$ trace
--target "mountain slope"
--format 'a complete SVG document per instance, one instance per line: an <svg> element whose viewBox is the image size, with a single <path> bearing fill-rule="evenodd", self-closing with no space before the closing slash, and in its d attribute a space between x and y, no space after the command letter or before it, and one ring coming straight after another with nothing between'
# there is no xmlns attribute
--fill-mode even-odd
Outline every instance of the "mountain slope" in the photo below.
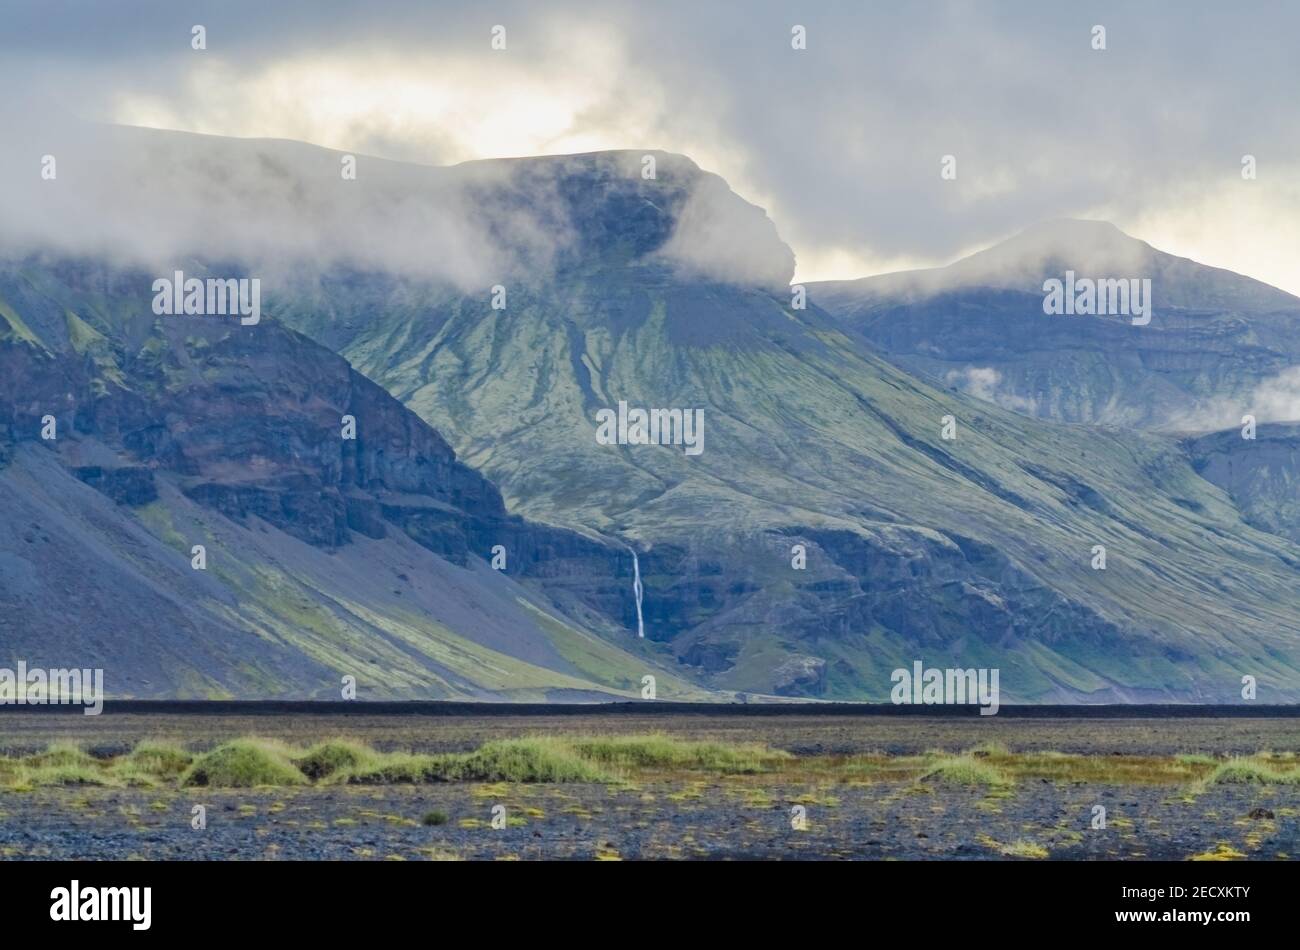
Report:
<svg viewBox="0 0 1300 950"><path fill-rule="evenodd" d="M1262 421L1288 418L1299 400L1286 372L1300 363L1300 299L1248 278L1163 253L1103 222L1056 220L943 268L808 285L813 299L895 363L1014 410L1041 418L1173 430L1210 430L1239 424L1243 413L1254 413ZM1064 280L1068 270L1080 278L1151 279L1153 309L1150 324L1138 326L1124 315L1046 315L1043 309L1045 279Z"/></svg>
<svg viewBox="0 0 1300 950"><path fill-rule="evenodd" d="M514 287L506 310L493 311L486 298L370 277L329 280L280 302L284 319L335 344L362 369L445 433L462 457L501 485L510 506L531 518L616 537L640 550L646 632L726 688L878 698L888 695L890 670L920 658L937 665L1000 666L1004 692L1021 699L1231 698L1247 666L1288 696L1294 692L1300 600L1294 591L1300 549L1247 526L1226 496L1198 476L1176 443L1157 437L1046 425L924 383L865 352L816 306L800 312L767 291L684 275L646 253L621 263L601 260ZM675 446L598 444L595 414L623 400L630 406L703 409L706 449L694 458ZM1108 548L1108 570L1089 567L1095 544ZM956 441L941 438L941 419L950 414L958 421ZM808 549L806 569L790 566L795 543ZM583 201L599 193L599 170Z"/></svg>
<svg viewBox="0 0 1300 950"><path fill-rule="evenodd" d="M5 665L102 667L112 696L339 697L343 676L355 676L361 698L583 698L639 695L642 675L655 674L661 695L704 696L636 643L612 646L587 628L630 599L630 564L623 552L568 532L531 525L507 514L496 488L459 462L439 435L337 356L268 319L253 327L212 317L155 317L150 310L149 275L74 262L34 261L0 271L0 308L10 332L0 343L0 637ZM486 562L495 544L507 551L506 571L491 570ZM192 569L191 548L205 546L205 570ZM356 439L342 439L344 415L356 419ZM56 439L41 438L46 416L54 416Z"/></svg>
<svg viewBox="0 0 1300 950"><path fill-rule="evenodd" d="M1233 429L1188 440L1187 448L1199 475L1226 491L1251 525L1300 543L1300 424L1276 424L1259 426L1253 439L1243 439L1241 430Z"/></svg>

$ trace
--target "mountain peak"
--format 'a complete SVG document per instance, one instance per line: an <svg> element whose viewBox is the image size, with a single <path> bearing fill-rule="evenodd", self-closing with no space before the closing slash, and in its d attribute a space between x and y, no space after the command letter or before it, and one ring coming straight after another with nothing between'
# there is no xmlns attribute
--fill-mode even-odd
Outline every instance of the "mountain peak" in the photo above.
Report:
<svg viewBox="0 0 1300 950"><path fill-rule="evenodd" d="M1239 274L1161 251L1106 221L1070 218L1040 221L1011 237L943 267L898 272L852 281L827 281L815 286L818 301L835 308L854 298L863 306L886 300L915 301L962 290L977 289L1006 290L1041 295L1045 279L1063 279L1068 271L1080 278L1150 279L1155 289L1155 307L1196 310L1255 311L1300 309L1300 300L1276 288Z"/></svg>
<svg viewBox="0 0 1300 950"><path fill-rule="evenodd" d="M1152 256L1159 253L1149 245L1128 235L1109 222L1093 220L1064 218L1043 221L998 244L962 259L944 270L960 284L1015 288L1040 284L1045 277L1060 276L1067 270L1092 276L1141 276L1140 272L1150 265Z"/></svg>
<svg viewBox="0 0 1300 950"><path fill-rule="evenodd" d="M1028 237L1037 240L1055 240L1072 242L1089 241L1136 241L1109 221L1093 219L1063 217L1043 220L1026 228L1010 241Z"/></svg>
<svg viewBox="0 0 1300 950"><path fill-rule="evenodd" d="M1154 250L1149 244L1129 235L1109 221L1072 218L1058 218L1041 221L1027 228L1010 238L971 257L997 252L1009 256L1017 252L1030 257L1054 255L1085 257L1136 257Z"/></svg>
<svg viewBox="0 0 1300 950"><path fill-rule="evenodd" d="M549 156L480 160L448 168L472 189L482 189L482 200L504 215L519 210L567 234L562 260L580 264L598 260L613 264L643 260L664 262L691 277L776 290L788 285L793 276L794 256L764 211L735 194L722 177L703 170L689 157L665 151L624 149Z"/></svg>

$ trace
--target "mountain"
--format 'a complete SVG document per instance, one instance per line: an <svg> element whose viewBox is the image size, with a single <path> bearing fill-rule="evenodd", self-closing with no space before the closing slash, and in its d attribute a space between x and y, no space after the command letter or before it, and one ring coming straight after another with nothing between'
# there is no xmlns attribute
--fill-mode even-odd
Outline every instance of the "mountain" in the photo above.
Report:
<svg viewBox="0 0 1300 950"><path fill-rule="evenodd" d="M155 623L149 643L183 671L182 643L211 644L226 665L209 677L257 694L228 645L237 618L264 682L282 684L291 662L317 663L311 683L337 683L342 656L380 651L371 678L407 695L456 689L556 696L555 690L632 690L648 665L681 695L729 697L733 692L885 700L895 667L998 667L1003 701L1235 701L1247 673L1270 699L1299 699L1300 545L1244 516L1231 491L1199 475L1187 444L1160 434L1057 424L1008 411L893 364L816 304L797 310L787 288L794 259L765 215L687 159L663 153L600 153L425 169L359 157L356 181L338 177L346 156L297 144L116 130L98 153L104 172L73 166L74 188L24 197L57 221L70 203L82 208L80 232L0 231L0 245L30 249L55 240L70 260L30 253L7 270L5 351L19 381L0 396L11 419L4 511L32 510L53 546L47 559L14 541L1 576L22 579L22 616L74 649L133 650L144 636L124 622L99 636L90 618L137 596L123 565L160 543L190 585L185 555L195 535L213 539L219 631ZM183 267L188 274L262 278L262 322L159 317L149 311L149 281ZM600 421L619 409L667 409L696 424L689 446L603 438L628 431ZM41 410L72 392L75 441L55 447L37 441ZM86 586L92 556L117 570L93 606L60 603ZM71 525L70 505L88 500L114 539ZM501 537L519 576L490 571L489 550ZM341 416L355 415L363 447L339 444ZM456 684L433 664L459 649ZM347 635L315 623L318 607L347 625ZM397 575L430 580L418 601ZM221 208L221 220L190 221L192 208ZM188 586L167 596L192 609ZM74 575L42 572L66 558ZM259 586L268 569L293 577Z"/></svg>
<svg viewBox="0 0 1300 950"><path fill-rule="evenodd" d="M151 311L151 275L82 262L34 260L0 269L0 657L5 666L102 668L112 696L340 698L343 676L354 676L360 698L594 699L639 696L642 675L653 674L660 695L700 699L708 695L663 667L662 658L628 638L616 646L591 631L631 600L631 561L621 549L509 516L495 487L461 463L440 435L335 354L268 319L252 327L208 317L158 317ZM507 552L505 571L491 570L486 559L497 544ZM193 569L195 544L205 546L205 569ZM355 420L356 439L343 439L345 416Z"/></svg>
<svg viewBox="0 0 1300 950"><path fill-rule="evenodd" d="M874 356L816 306L796 311L788 294L684 272L660 259L655 236L671 231L647 212L645 240L621 257L590 259L510 287L507 308L493 311L488 296L352 273L323 279L314 290L297 289L279 302L281 318L340 351L447 436L462 458L501 485L509 507L533 519L618 539L639 551L646 637L670 644L680 661L720 688L830 697L884 699L891 670L919 659L944 666L999 666L1005 693L1024 700L1233 699L1244 667L1257 668L1283 694L1294 692L1297 548L1248 526L1222 492L1197 475L1179 443L1156 436L1044 424L933 385ZM676 446L599 444L597 415L619 405L703 411L705 450L692 457ZM563 158L565 176L586 162L588 181L565 220L599 222L603 195L636 187L653 208L674 207L682 179L631 182L610 170L627 166L626 155ZM1096 543L1109 549L1105 572L1089 567ZM942 438L943 417L955 417L957 439ZM796 544L807 553L803 570L792 567ZM548 160L519 160L530 176Z"/></svg>
<svg viewBox="0 0 1300 950"><path fill-rule="evenodd" d="M1246 412L1265 422L1300 418L1300 385L1292 371L1300 362L1300 299L1252 279L1161 252L1104 222L1067 220L1048 222L946 267L863 279L808 284L809 295L848 328L896 364L1010 409L1040 418L1175 431L1204 431L1238 425ZM1049 315L1044 312L1044 281L1065 280L1067 272L1089 279L1148 279L1151 283L1151 320L1139 326L1127 315Z"/></svg>

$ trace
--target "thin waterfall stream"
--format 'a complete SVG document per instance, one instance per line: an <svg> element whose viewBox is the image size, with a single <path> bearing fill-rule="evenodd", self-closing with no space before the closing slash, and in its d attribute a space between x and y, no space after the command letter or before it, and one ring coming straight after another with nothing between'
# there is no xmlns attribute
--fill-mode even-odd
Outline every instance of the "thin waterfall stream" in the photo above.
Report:
<svg viewBox="0 0 1300 950"><path fill-rule="evenodd" d="M636 606L637 618L637 629L639 638L644 638L644 626L642 609L643 589L639 569L639 560L635 550L633 550L634 576L633 588Z"/></svg>

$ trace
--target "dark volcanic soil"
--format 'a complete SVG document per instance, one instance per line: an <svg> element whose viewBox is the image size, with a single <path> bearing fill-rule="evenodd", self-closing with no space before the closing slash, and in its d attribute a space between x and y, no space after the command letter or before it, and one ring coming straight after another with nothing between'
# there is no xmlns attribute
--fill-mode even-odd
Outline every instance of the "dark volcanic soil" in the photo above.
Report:
<svg viewBox="0 0 1300 950"><path fill-rule="evenodd" d="M1200 854L1286 860L1300 851L1300 793L1218 788L1186 803L1161 788L1058 787L1048 784L1016 788L1007 799L989 799L982 791L961 789L914 790L912 786L796 787L754 788L749 782L653 785L619 789L596 786L449 785L296 790L149 792L112 790L44 790L0 796L0 855L7 858L122 859L372 859L703 858L964 859L1004 857L1184 859ZM206 806L207 829L192 830L192 808ZM1095 805L1107 808L1107 829L1090 828ZM447 825L425 826L422 818L435 809L449 816ZM805 808L806 829L792 828L793 805ZM492 828L493 807L504 806L507 828ZM1246 817L1262 805L1275 819Z"/></svg>
<svg viewBox="0 0 1300 950"><path fill-rule="evenodd" d="M50 788L0 793L0 858L262 859L817 858L845 859L1114 858L1157 859L1217 858L1288 859L1300 855L1300 786L1219 786L1194 794L1182 786L1022 782L1007 790L933 786L910 782L786 784L758 775L587 785L458 784L241 790L182 789ZM995 740L1015 749L1104 754L1242 753L1300 749L1297 720L1057 721L709 717L589 719L575 716L444 720L431 717L88 717L0 715L0 748L31 751L57 738L75 739L101 752L122 752L142 737L163 737L202 746L238 735L267 735L303 744L325 736L351 735L382 748L438 751L471 749L487 739L538 732L668 732L689 737L768 743L801 755L880 751L897 754L960 749ZM191 828L195 805L206 807L207 828ZM1106 828L1092 828L1096 805L1106 808ZM505 828L493 828L494 806L504 806ZM425 825L427 813L444 812L445 824ZM796 829L797 807L803 809L807 827Z"/></svg>

